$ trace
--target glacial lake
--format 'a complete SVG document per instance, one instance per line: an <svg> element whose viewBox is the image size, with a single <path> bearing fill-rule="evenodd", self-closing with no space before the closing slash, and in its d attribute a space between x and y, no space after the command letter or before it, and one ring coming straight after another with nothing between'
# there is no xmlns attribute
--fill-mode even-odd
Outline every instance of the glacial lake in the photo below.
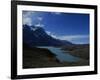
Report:
<svg viewBox="0 0 100 80"><path fill-rule="evenodd" d="M43 48L47 49L53 53L54 54L55 54L57 59L61 62L76 62L80 60L80 58L76 57L71 55L70 53L66 52L60 48L52 47L42 46L38 46L38 48Z"/></svg>

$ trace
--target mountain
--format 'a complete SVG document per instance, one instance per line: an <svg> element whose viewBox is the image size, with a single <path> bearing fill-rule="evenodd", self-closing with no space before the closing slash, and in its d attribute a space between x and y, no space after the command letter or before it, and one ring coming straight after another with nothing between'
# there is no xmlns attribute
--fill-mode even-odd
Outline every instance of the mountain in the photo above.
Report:
<svg viewBox="0 0 100 80"><path fill-rule="evenodd" d="M41 27L37 27L33 25L31 26L27 25L23 25L23 43L27 44L27 45L32 47L35 46L64 46L68 45L66 46L70 45L74 45L72 43L67 41L63 40L56 39L46 33L46 31Z"/></svg>

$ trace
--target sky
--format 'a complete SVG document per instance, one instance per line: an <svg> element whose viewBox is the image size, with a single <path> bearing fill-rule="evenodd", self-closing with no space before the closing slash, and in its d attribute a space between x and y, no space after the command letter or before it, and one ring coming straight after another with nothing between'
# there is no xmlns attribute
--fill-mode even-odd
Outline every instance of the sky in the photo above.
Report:
<svg viewBox="0 0 100 80"><path fill-rule="evenodd" d="M75 13L69 13L53 12L47 12L31 11L23 11L23 18L22 16L23 20L23 24L26 24L31 26L32 25L39 26L43 27L48 34L55 38L63 40L66 40L76 44L85 44L89 43L89 25L90 27L89 22L89 14Z"/></svg>

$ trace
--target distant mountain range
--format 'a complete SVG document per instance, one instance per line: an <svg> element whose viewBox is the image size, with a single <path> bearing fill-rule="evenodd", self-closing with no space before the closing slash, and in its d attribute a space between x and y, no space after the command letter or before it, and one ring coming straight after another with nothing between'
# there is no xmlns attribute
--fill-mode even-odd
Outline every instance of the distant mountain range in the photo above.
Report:
<svg viewBox="0 0 100 80"><path fill-rule="evenodd" d="M31 47L36 46L66 46L73 45L71 42L64 40L55 39L55 38L47 34L45 30L41 27L37 27L33 25L34 26L24 25L23 26L23 43Z"/></svg>

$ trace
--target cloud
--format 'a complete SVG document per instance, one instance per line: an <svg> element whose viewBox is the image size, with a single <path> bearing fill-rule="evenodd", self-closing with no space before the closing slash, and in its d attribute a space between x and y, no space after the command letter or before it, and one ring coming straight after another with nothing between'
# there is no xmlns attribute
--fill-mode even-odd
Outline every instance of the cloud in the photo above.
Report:
<svg viewBox="0 0 100 80"><path fill-rule="evenodd" d="M60 12L56 12L53 14L59 15L62 13Z"/></svg>
<svg viewBox="0 0 100 80"><path fill-rule="evenodd" d="M42 24L39 23L34 25L37 27L44 27L46 25Z"/></svg>
<svg viewBox="0 0 100 80"><path fill-rule="evenodd" d="M63 40L69 41L73 43L80 44L88 43L89 41L89 35L66 35L62 36L60 35L56 35L53 33L49 31L46 31L46 33L54 38L58 39Z"/></svg>
<svg viewBox="0 0 100 80"><path fill-rule="evenodd" d="M58 39L58 37L56 35L52 34L51 36L54 38Z"/></svg>
<svg viewBox="0 0 100 80"><path fill-rule="evenodd" d="M51 35L51 32L50 31L46 31L47 34L50 35Z"/></svg>
<svg viewBox="0 0 100 80"><path fill-rule="evenodd" d="M89 43L89 35L66 35L64 36L57 36L58 39L62 40L66 40L76 44L85 44Z"/></svg>
<svg viewBox="0 0 100 80"><path fill-rule="evenodd" d="M34 14L36 13L32 11L23 11L23 17L30 17Z"/></svg>
<svg viewBox="0 0 100 80"><path fill-rule="evenodd" d="M31 20L32 15L36 12L25 12L27 11L23 12L23 16L22 14L23 18L23 22L21 23L26 24L31 26L32 24L32 18Z"/></svg>
<svg viewBox="0 0 100 80"><path fill-rule="evenodd" d="M37 17L38 20L41 21L43 20L43 17Z"/></svg>
<svg viewBox="0 0 100 80"><path fill-rule="evenodd" d="M82 39L89 38L89 36L87 35L67 35L65 36L58 36L59 39L64 40L69 40Z"/></svg>
<svg viewBox="0 0 100 80"><path fill-rule="evenodd" d="M46 26L42 23L43 17L38 16L37 18L36 16L37 23L34 25L38 27L42 27Z"/></svg>
<svg viewBox="0 0 100 80"><path fill-rule="evenodd" d="M27 17L23 19L23 24L26 24L31 26L32 25L32 21L31 18Z"/></svg>
<svg viewBox="0 0 100 80"><path fill-rule="evenodd" d="M43 17L42 17L38 14L36 12L30 11L23 11L23 16L22 14L23 18L22 23L25 24L29 25L29 26L33 25L41 27L45 27L44 26L42 23Z"/></svg>
<svg viewBox="0 0 100 80"><path fill-rule="evenodd" d="M58 37L55 35L53 35L55 34L49 31L46 31L46 33L52 37L57 39Z"/></svg>
<svg viewBox="0 0 100 80"><path fill-rule="evenodd" d="M51 12L51 14L58 15L63 14L60 12Z"/></svg>
<svg viewBox="0 0 100 80"><path fill-rule="evenodd" d="M89 38L89 35L68 35L60 36L56 35L53 33L49 31L46 31L47 34L53 36L51 37L56 37L57 39L64 40L69 40L82 39Z"/></svg>

